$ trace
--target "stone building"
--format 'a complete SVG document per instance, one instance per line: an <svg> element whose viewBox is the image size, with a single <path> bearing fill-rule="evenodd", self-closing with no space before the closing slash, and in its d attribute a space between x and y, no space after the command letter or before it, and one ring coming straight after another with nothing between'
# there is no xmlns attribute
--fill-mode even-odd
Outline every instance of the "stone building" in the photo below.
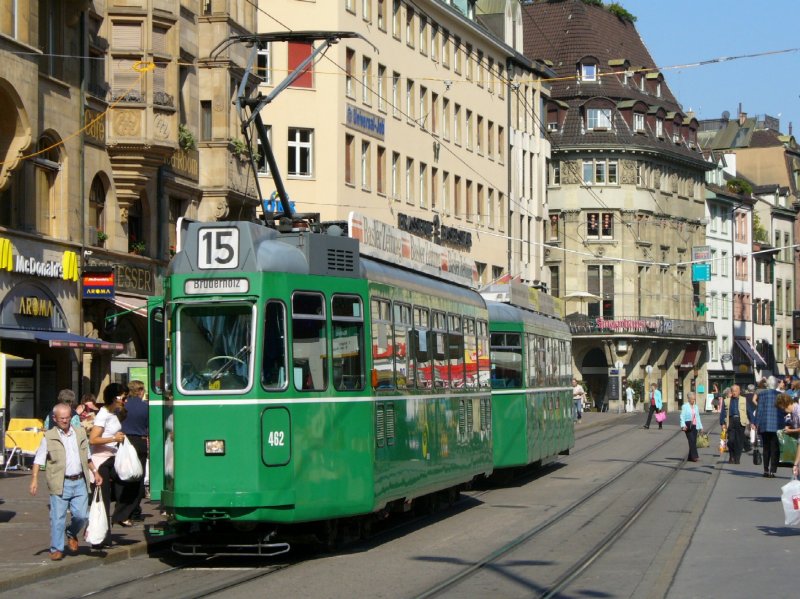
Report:
<svg viewBox="0 0 800 599"><path fill-rule="evenodd" d="M11 416L42 416L59 388L70 387L77 392L97 392L110 381L144 376L147 353L145 302L149 296L161 294L161 279L176 242L175 224L180 216L205 219L252 218L257 204L252 177L237 152L238 125L230 108L246 59L246 50L236 45L214 52L229 36L253 32L257 7L247 0L20 0L2 3L0 19L0 105L5 116L0 131L0 348L14 355L11 387L20 390L11 400Z"/></svg>
<svg viewBox="0 0 800 599"><path fill-rule="evenodd" d="M705 246L705 172L713 167L705 162L697 144L697 119L682 110L625 12L612 13L609 8L589 5L578 0L524 4L525 55L534 60L547 61L557 73L543 123L551 143L548 189L549 217L545 263L550 268L553 294L567 299L567 316L573 331L574 374L584 381L598 407L615 397L608 397L610 368L646 385L657 383L670 410L679 406L688 391L707 392L707 342L714 338L713 325L706 321L700 299L705 297L705 284L693 282L692 249Z"/></svg>

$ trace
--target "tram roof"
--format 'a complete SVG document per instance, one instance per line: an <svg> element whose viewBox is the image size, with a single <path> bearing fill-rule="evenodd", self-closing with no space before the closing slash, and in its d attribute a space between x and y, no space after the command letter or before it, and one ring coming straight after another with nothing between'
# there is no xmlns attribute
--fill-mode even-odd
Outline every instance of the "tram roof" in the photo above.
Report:
<svg viewBox="0 0 800 599"><path fill-rule="evenodd" d="M526 324L535 328L543 328L553 333L562 333L566 336L570 336L570 329L568 324L561 320L556 318L547 316L506 303L489 300L486 303L489 310L490 322L506 322Z"/></svg>

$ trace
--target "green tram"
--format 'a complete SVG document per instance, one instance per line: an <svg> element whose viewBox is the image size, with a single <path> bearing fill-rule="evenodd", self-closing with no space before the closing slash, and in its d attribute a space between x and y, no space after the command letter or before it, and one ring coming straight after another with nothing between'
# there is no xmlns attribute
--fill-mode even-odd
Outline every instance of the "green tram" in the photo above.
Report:
<svg viewBox="0 0 800 599"><path fill-rule="evenodd" d="M491 341L493 438L493 463L495 470L524 467L534 464L543 465L554 460L560 454L567 454L574 445L573 404L571 394L571 337L569 327L559 316L558 299L520 285L495 285L482 292L489 308Z"/></svg>
<svg viewBox="0 0 800 599"><path fill-rule="evenodd" d="M441 495L452 500L460 489L500 468L547 461L573 445L570 403L555 381L563 381L569 358L568 335L562 322L518 307L487 301L475 290L456 281L454 264L434 278L422 264L415 270L389 264L386 250L368 251L380 224L381 247L400 245L399 254L419 253L421 244L433 244L363 217L351 215L349 227L361 240L343 236L333 227L324 233L307 230L284 232L251 222L188 223L181 233L180 248L170 264L163 299L149 303L151 358L151 497L160 500L177 529L232 532L240 547L245 533L256 533L246 546L261 555L288 550L284 540L316 530L322 540L341 525L411 508L412 503Z"/></svg>
<svg viewBox="0 0 800 599"><path fill-rule="evenodd" d="M326 521L407 508L413 500L440 491L455 489L493 471L489 360L468 364L465 355L489 355L488 310L475 290L361 256L357 239L305 230L287 233L253 223L191 223L181 235L181 249L170 263L162 306L150 304L152 346L151 380L162 381L152 386L151 429L163 431L162 448L151 442L151 491L176 523L291 524ZM161 331L164 361L156 359Z"/></svg>

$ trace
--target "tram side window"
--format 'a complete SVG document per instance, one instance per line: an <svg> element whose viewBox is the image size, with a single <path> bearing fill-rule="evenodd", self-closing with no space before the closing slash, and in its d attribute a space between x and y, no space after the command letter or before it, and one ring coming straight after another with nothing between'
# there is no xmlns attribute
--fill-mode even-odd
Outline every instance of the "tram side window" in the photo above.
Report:
<svg viewBox="0 0 800 599"><path fill-rule="evenodd" d="M546 346L544 337L538 335L535 337L536 341L536 364L537 386L546 386Z"/></svg>
<svg viewBox="0 0 800 599"><path fill-rule="evenodd" d="M462 332L461 321L461 317L456 315L448 315L448 355L450 370L450 383L452 388L463 388L465 384L464 351L464 338Z"/></svg>
<svg viewBox="0 0 800 599"><path fill-rule="evenodd" d="M433 370L434 376L434 384L436 388L447 388L449 385L449 367L447 351L448 344L447 342L446 321L445 314L441 312L435 311L432 313L433 327L433 334L434 366Z"/></svg>
<svg viewBox="0 0 800 599"><path fill-rule="evenodd" d="M277 301L270 301L266 303L265 316L262 375L262 386L266 389L285 389L287 385L287 372L286 319L284 303Z"/></svg>
<svg viewBox="0 0 800 599"><path fill-rule="evenodd" d="M414 386L414 370L415 360L411 349L412 345L411 338L413 334L411 308L408 304L394 303L393 325L396 351L395 372L396 385L398 389L406 389Z"/></svg>
<svg viewBox="0 0 800 599"><path fill-rule="evenodd" d="M153 390L153 392L160 395L164 392L165 374L165 355L165 337L164 308L160 306L150 311L149 317L149 376Z"/></svg>
<svg viewBox="0 0 800 599"><path fill-rule="evenodd" d="M321 391L327 387L328 367L328 350L327 345L325 305L323 295L316 293L298 292L292 296L292 343L293 375L294 385L297 390L306 390Z"/></svg>
<svg viewBox="0 0 800 599"><path fill-rule="evenodd" d="M416 374L417 388L421 389L426 388L431 388L433 379L432 374L431 353L429 350L429 329L430 325L429 318L429 310L425 308L413 307L414 325L414 330L412 338L413 342L413 353L416 363Z"/></svg>
<svg viewBox="0 0 800 599"><path fill-rule="evenodd" d="M492 372L491 383L493 388L520 388L522 384L522 358L521 335L514 333L491 333L491 356Z"/></svg>
<svg viewBox="0 0 800 599"><path fill-rule="evenodd" d="M466 373L465 386L468 388L478 388L478 365L479 359L475 318L464 317L462 323L465 358L465 367Z"/></svg>
<svg viewBox="0 0 800 599"><path fill-rule="evenodd" d="M394 346L391 323L391 305L389 300L379 299L372 299L371 305L372 346L373 366L373 386L377 389L389 389L394 388Z"/></svg>
<svg viewBox="0 0 800 599"><path fill-rule="evenodd" d="M490 368L490 350L488 324L486 320L478 320L478 347L479 369L479 386L482 388L491 388L490 379L491 375Z"/></svg>
<svg viewBox="0 0 800 599"><path fill-rule="evenodd" d="M365 381L363 359L363 309L360 297L347 295L334 295L331 301L332 311L332 349L333 385L336 390L360 390L364 388Z"/></svg>
<svg viewBox="0 0 800 599"><path fill-rule="evenodd" d="M536 351L535 336L531 334L526 334L526 359L528 378L527 383L529 387L536 387Z"/></svg>

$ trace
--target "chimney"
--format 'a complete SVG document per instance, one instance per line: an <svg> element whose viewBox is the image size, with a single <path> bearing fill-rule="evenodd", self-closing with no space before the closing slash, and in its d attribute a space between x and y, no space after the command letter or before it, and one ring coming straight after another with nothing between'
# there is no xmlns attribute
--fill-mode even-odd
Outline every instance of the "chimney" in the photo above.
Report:
<svg viewBox="0 0 800 599"><path fill-rule="evenodd" d="M740 126L744 125L747 118L747 113L743 112L740 109L738 122Z"/></svg>

